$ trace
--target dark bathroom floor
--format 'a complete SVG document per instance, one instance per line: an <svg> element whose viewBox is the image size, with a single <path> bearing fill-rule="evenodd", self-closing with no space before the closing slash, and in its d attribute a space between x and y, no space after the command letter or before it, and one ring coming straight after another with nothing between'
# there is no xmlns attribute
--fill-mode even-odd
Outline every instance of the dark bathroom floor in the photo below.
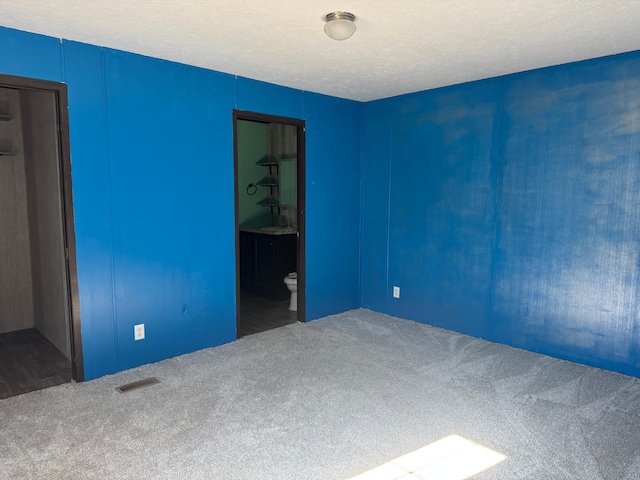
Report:
<svg viewBox="0 0 640 480"><path fill-rule="evenodd" d="M291 324L297 322L297 312L288 311L289 300L277 301L241 292L240 322L238 333L238 337L244 336Z"/></svg>
<svg viewBox="0 0 640 480"><path fill-rule="evenodd" d="M71 363L51 342L35 329L26 329L8 333L0 334L0 399L9 397L69 382L71 381Z"/></svg>

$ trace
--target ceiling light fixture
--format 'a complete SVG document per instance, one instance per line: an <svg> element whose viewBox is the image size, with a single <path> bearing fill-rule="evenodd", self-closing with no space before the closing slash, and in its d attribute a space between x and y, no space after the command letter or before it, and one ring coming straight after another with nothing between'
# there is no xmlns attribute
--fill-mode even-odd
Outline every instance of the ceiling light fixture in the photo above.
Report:
<svg viewBox="0 0 640 480"><path fill-rule="evenodd" d="M356 24L354 23L355 17L352 13L337 11L326 15L326 23L324 27L325 33L331 38L339 41L348 39L356 32Z"/></svg>

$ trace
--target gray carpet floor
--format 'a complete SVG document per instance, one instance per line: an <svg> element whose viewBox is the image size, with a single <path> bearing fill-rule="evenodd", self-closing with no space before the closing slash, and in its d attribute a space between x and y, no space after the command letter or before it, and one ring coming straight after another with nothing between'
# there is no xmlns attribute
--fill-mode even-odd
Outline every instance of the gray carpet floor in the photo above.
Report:
<svg viewBox="0 0 640 480"><path fill-rule="evenodd" d="M483 479L640 479L640 380L630 377L536 354L364 310L355 310L305 324L295 324L246 337L227 345L201 351L80 384L68 384L0 400L0 479L347 479L454 433L505 455L506 460L472 478ZM155 375L162 383L121 395L113 387Z"/></svg>

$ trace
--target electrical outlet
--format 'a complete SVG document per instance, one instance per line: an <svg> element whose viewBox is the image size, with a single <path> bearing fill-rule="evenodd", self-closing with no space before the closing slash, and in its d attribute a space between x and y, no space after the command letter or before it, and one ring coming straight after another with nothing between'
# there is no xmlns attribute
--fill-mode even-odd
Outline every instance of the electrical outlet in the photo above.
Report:
<svg viewBox="0 0 640 480"><path fill-rule="evenodd" d="M393 297L396 298L400 298L400 287L396 286L394 286L393 289Z"/></svg>
<svg viewBox="0 0 640 480"><path fill-rule="evenodd" d="M145 338L145 328L144 324L136 324L138 325L134 325L134 337L135 341L142 340Z"/></svg>

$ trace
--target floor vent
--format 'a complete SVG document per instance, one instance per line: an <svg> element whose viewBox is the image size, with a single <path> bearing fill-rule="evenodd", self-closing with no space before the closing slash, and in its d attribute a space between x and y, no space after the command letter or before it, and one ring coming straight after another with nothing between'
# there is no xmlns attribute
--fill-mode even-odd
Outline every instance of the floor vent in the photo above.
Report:
<svg viewBox="0 0 640 480"><path fill-rule="evenodd" d="M120 393L126 393L135 390L143 388L149 386L160 383L154 376L149 378L137 381L127 384L116 387L116 390Z"/></svg>

